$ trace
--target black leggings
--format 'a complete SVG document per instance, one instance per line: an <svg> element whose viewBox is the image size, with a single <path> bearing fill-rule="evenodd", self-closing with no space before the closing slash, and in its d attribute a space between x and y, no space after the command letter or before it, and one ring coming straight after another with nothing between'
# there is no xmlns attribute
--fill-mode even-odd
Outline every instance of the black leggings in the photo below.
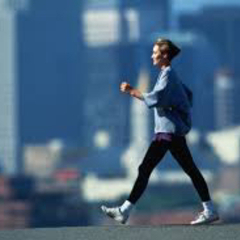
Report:
<svg viewBox="0 0 240 240"><path fill-rule="evenodd" d="M166 153L169 149L173 157L174 157L185 172L191 179L193 184L199 195L202 201L209 201L210 199L208 188L206 183L202 175L193 160L190 152L186 143L185 137L174 136L172 141L162 140L153 140L141 164L138 169L138 176L128 199L131 203L135 204L141 196L146 188L148 183L149 178L153 170L156 166L163 158Z"/></svg>

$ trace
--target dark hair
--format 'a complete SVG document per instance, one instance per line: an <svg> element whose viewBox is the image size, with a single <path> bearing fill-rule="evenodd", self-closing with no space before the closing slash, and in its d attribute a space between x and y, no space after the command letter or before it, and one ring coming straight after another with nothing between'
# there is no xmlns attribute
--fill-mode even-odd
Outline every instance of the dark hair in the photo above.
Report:
<svg viewBox="0 0 240 240"><path fill-rule="evenodd" d="M161 52L164 53L168 53L169 57L170 61L171 60L178 55L181 51L182 50L178 47L171 41L167 39L161 38L157 39L157 40L154 45L160 46L159 47Z"/></svg>

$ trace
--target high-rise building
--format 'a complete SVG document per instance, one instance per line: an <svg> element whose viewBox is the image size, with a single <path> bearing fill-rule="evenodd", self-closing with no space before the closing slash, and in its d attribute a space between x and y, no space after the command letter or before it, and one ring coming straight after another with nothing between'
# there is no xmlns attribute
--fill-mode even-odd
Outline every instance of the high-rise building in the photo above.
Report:
<svg viewBox="0 0 240 240"><path fill-rule="evenodd" d="M149 1L139 1L138 6L140 16L140 29L141 41L147 41L152 34L156 32L168 30L170 25L170 1L166 0L151 0Z"/></svg>
<svg viewBox="0 0 240 240"><path fill-rule="evenodd" d="M227 67L232 69L234 73L240 75L240 71L238 65L238 56L240 52L238 45L240 40L240 34L238 30L240 21L240 6L221 6L219 7L205 7L197 14L192 15L188 14L181 15L179 19L179 26L181 30L191 30L199 32L204 35L211 43L213 48L217 50L223 67Z"/></svg>
<svg viewBox="0 0 240 240"><path fill-rule="evenodd" d="M1 114L0 119L0 156L2 172L12 174L22 171L22 150L24 145L30 143L42 143L54 138L64 139L66 141L75 142L81 140L82 112L82 93L84 90L85 71L83 66L82 47L81 1L71 0L55 0L51 1L45 0L0 0L0 48L1 52L0 59L0 96L1 100L0 107Z"/></svg>
<svg viewBox="0 0 240 240"><path fill-rule="evenodd" d="M81 129L82 117L81 113L82 105L82 93L84 90L85 72L83 64L81 11L81 0L29 0L29 10L18 14L16 20L17 32L18 58L18 74L20 126L20 137L22 143L36 143L45 142L53 138L60 138L68 141L79 141L81 138Z"/></svg>
<svg viewBox="0 0 240 240"><path fill-rule="evenodd" d="M230 70L220 70L216 75L214 81L214 103L215 121L216 129L220 130L227 127L231 127L235 125L234 117L236 109L235 110L234 91L235 91L234 86L234 80L232 74L228 71Z"/></svg>
<svg viewBox="0 0 240 240"><path fill-rule="evenodd" d="M16 71L17 67L15 58L17 49L16 42L16 31L15 18L17 9L10 6L7 1L0 1L0 70L0 139L0 153L1 171L7 174L13 174L17 172L18 158L19 149L18 128L18 113L17 90L17 78Z"/></svg>
<svg viewBox="0 0 240 240"><path fill-rule="evenodd" d="M217 53L220 64L219 68L226 68L231 70L232 74L232 83L234 86L234 90L239 89L239 84L240 72L238 56L239 56L240 52L239 46L240 36L239 30L238 30L240 22L240 6L220 6L218 7L205 7L200 11L198 13L181 15L179 19L179 26L181 30L189 30L193 31L198 32L205 36L210 43L212 47ZM240 121L240 111L235 111L233 117L235 123ZM213 88L214 83L213 78L214 80L215 71L212 75L212 81L208 81L206 88ZM240 101L238 91L235 91L232 97L236 102ZM214 95L212 91L212 98ZM216 73L219 69L218 67Z"/></svg>

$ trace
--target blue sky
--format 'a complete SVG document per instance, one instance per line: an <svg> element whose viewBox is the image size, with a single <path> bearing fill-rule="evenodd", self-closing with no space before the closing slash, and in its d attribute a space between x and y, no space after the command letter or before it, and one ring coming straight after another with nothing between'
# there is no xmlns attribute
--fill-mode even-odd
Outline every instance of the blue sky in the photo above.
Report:
<svg viewBox="0 0 240 240"><path fill-rule="evenodd" d="M240 1L238 0L172 0L173 6L173 10L178 12L179 11L194 11L199 10L202 6L213 5L222 5L220 6L229 5L236 5L240 6Z"/></svg>

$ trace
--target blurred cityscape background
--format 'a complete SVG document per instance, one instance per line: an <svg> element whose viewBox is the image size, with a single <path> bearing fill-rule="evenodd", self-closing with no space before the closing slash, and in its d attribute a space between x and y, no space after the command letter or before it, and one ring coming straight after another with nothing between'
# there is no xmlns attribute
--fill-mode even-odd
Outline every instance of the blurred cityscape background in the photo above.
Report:
<svg viewBox="0 0 240 240"><path fill-rule="evenodd" d="M151 65L152 46L157 37L168 37L182 48L182 54L172 63L183 82L191 88L194 94L193 128L187 137L195 162L199 166L209 185L212 196L217 205L223 222L240 222L240 112L237 106L240 102L239 92L240 64L238 57L240 53L239 43L240 5L239 0L151 0L145 1L131 0L0 0L0 229L72 226L104 225L114 223L101 214L99 207L103 204L114 206L122 203L128 195L137 175L137 169L153 136L153 113L141 102L120 93L119 84L123 81L127 81L144 91L150 90L156 80L157 72ZM190 181L168 153L164 160L152 174L147 190L138 203L129 221L130 225L151 225L188 223L201 208L201 203Z"/></svg>

